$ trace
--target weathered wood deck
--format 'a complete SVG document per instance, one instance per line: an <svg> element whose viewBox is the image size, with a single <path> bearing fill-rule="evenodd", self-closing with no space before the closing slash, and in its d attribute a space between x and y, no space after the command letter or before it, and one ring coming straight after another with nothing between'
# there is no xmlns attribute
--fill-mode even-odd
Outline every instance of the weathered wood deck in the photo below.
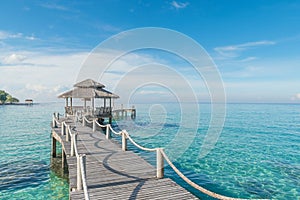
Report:
<svg viewBox="0 0 300 200"><path fill-rule="evenodd" d="M106 139L104 134L100 131L92 132L92 129L88 127L84 127L80 124L76 125L77 137L77 148L79 154L86 154L86 176L88 192L91 199L199 199L177 184L169 178L157 179L156 176L156 169L136 154L130 151L122 151L120 145L110 140ZM75 190L76 186L76 173L77 167L76 162L76 156L70 157L71 142L66 142L66 136L61 134L61 127L57 128L53 128L52 137L61 143L63 151L66 153L67 159L67 164L69 171L70 199L84 199L84 195L83 190L79 191ZM70 119L65 122L71 126L75 126L74 122Z"/></svg>

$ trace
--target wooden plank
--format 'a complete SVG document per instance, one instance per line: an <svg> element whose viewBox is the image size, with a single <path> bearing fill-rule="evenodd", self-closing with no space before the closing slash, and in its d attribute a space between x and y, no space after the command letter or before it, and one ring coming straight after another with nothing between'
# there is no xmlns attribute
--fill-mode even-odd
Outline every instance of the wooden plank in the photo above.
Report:
<svg viewBox="0 0 300 200"><path fill-rule="evenodd" d="M91 128L79 125L76 127L77 137L77 149L79 154L86 154L86 172L88 191L90 199L198 199L196 197L170 179L168 178L160 179L156 179L156 169L134 152L128 151L122 151L121 146L114 141L106 139L104 134L100 131L92 132ZM67 157L66 161L68 166L69 172L70 199L75 200L80 199L84 199L83 191L71 191L77 188L77 160L75 156L73 157L70 156L71 146L71 142L66 142L66 136L61 136L61 128L52 128L52 137L53 137L62 144L63 151L66 152ZM67 121L65 122L73 128L76 124L71 120L60 119L60 121Z"/></svg>

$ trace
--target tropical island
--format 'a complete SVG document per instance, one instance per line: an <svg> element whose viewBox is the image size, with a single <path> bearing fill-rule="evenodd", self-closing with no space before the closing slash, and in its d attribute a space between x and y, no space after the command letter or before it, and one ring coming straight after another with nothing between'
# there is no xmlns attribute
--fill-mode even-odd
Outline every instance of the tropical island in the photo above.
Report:
<svg viewBox="0 0 300 200"><path fill-rule="evenodd" d="M0 104L8 104L19 103L19 99L16 98L11 95L5 91L4 90L0 90Z"/></svg>

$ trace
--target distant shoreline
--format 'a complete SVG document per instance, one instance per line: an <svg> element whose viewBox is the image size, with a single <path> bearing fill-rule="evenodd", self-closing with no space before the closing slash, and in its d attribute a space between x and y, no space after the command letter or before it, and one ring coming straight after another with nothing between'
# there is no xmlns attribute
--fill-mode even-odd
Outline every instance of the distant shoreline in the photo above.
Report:
<svg viewBox="0 0 300 200"><path fill-rule="evenodd" d="M2 103L4 104L0 104L0 106L5 105L13 105L24 106L29 106L38 104L36 103Z"/></svg>

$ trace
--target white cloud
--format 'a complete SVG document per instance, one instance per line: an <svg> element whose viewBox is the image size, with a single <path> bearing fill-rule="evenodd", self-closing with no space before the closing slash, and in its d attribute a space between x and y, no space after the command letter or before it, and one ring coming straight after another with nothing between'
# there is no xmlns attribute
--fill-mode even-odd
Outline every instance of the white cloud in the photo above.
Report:
<svg viewBox="0 0 300 200"><path fill-rule="evenodd" d="M300 83L298 80L292 81L282 81L278 80L268 81L260 80L262 81L254 81L256 82L250 81L237 82L233 81L231 82L229 81L225 82L226 94L228 102L268 102L281 103L285 102L286 103L291 102L296 100L296 94L291 98L292 93L295 89L295 85L299 85Z"/></svg>
<svg viewBox="0 0 300 200"><path fill-rule="evenodd" d="M32 40L36 40L37 38L32 35L31 36L27 36L22 33L13 33L1 30L0 31L0 40L13 39L19 39Z"/></svg>
<svg viewBox="0 0 300 200"><path fill-rule="evenodd" d="M44 3L46 4L41 4L42 7L49 9L58 10L63 11L67 11L70 9L64 6L53 3Z"/></svg>
<svg viewBox="0 0 300 200"><path fill-rule="evenodd" d="M249 42L245 43L236 45L231 45L227 46L219 47L214 48L214 50L220 54L220 55L225 57L234 58L239 56L240 52L247 50L251 48L253 48L261 46L272 45L276 44L276 42L272 41L268 41L267 40L263 41Z"/></svg>
<svg viewBox="0 0 300 200"><path fill-rule="evenodd" d="M155 90L157 91L153 90L142 90L138 92L143 95L163 95L167 94L167 93L163 91L159 91Z"/></svg>
<svg viewBox="0 0 300 200"><path fill-rule="evenodd" d="M16 63L5 66L6 65L0 67L0 72L1 76L0 83L1 88L7 90L21 100L27 98L31 98L35 100L35 102L42 102L57 101L57 95L62 92L72 87L76 80L82 62L87 56L88 52L79 52L70 54L49 54L34 52L22 52L22 54L18 53L14 53L17 55L27 55L26 63ZM10 62L22 58L19 56L10 56Z"/></svg>
<svg viewBox="0 0 300 200"><path fill-rule="evenodd" d="M181 9L185 8L190 4L187 2L184 3L182 2L173 1L169 4L172 4L170 5L177 9Z"/></svg>
<svg viewBox="0 0 300 200"><path fill-rule="evenodd" d="M24 55L16 54L14 53L10 55L3 58L2 63L5 64L19 64L23 62L26 58L26 56Z"/></svg>
<svg viewBox="0 0 300 200"><path fill-rule="evenodd" d="M0 31L0 39L6 39L8 37L8 33L3 31Z"/></svg>
<svg viewBox="0 0 300 200"><path fill-rule="evenodd" d="M292 100L300 100L300 93L296 94L295 94L293 98L292 96Z"/></svg>
<svg viewBox="0 0 300 200"><path fill-rule="evenodd" d="M26 36L25 39L30 40L36 40L37 38L33 36Z"/></svg>
<svg viewBox="0 0 300 200"><path fill-rule="evenodd" d="M27 83L29 84L26 84L25 88L29 90L31 90L37 92L42 92L48 89L47 87L41 84L33 84Z"/></svg>
<svg viewBox="0 0 300 200"><path fill-rule="evenodd" d="M0 31L0 38L1 40L5 39L14 38L20 38L24 35L21 33L12 33L5 31Z"/></svg>

